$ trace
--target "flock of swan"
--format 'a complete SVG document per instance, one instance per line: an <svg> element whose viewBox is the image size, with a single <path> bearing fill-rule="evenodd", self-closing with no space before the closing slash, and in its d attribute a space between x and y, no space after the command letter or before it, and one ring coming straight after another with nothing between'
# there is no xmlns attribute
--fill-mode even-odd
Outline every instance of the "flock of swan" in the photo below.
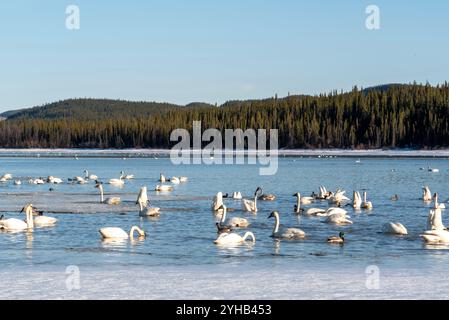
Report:
<svg viewBox="0 0 449 320"><path fill-rule="evenodd" d="M320 186L317 193L313 192L310 196L303 196L298 191L292 195L297 199L292 211L298 215L304 215L324 218L323 222L340 226L345 226L354 224L346 208L351 207L355 210L373 210L373 203L367 199L367 192L363 191L363 198L359 191L354 190L352 199L348 198L344 190L328 191L324 186ZM217 237L213 242L220 245L237 244L245 243L248 239L255 244L256 238L253 232L247 231L242 235L235 230L245 230L251 226L249 220L244 217L234 216L228 219L228 211L236 211L228 208L225 203L225 198L240 201L242 211L254 215L259 214L258 201L274 201L277 197L273 194L264 194L262 188L258 187L251 198L244 198L240 192L236 191L231 195L218 192L213 199L211 208L216 216ZM422 200L427 203L433 202L433 206L428 215L427 228L420 236L426 243L435 244L449 244L449 232L442 222L442 212L445 208L445 203L439 203L437 193L432 194L428 186L423 186ZM8 231L32 231L34 227L52 227L56 225L58 220L53 217L46 216L31 204L27 204L21 212L25 213L25 220L0 216L0 229ZM273 211L267 218L275 220L271 236L276 239L293 240L300 240L305 239L309 236L301 229L293 227L286 227L281 225L281 214L277 211ZM103 184L96 175L90 174L86 169L84 175L68 179L68 183L77 184L84 184L94 181L95 188L99 188L100 203L106 205L119 205L121 201L120 197L104 197L104 191ZM128 233L120 227L107 226L98 230L103 239L123 239L134 238L135 234L144 239L147 235L145 231L134 225ZM142 186L137 196L138 216L143 217L156 217L161 215L161 208L150 205L146 186ZM159 182L154 191L173 191L173 185L189 182L187 177L174 177L168 178L160 173ZM408 235L407 228L399 222L394 221L384 224L384 232L396 235ZM45 179L39 178L27 180L31 184L56 184L65 183L61 178L50 176ZM126 180L134 179L134 175L125 173L121 170L119 178L109 179L107 183L116 186L123 186ZM341 244L345 242L344 232L341 231L338 236L332 235L327 238L327 242ZM11 174L6 174L0 177L0 182L5 183L14 179ZM313 207L313 203L329 203L327 208ZM400 198L395 194L390 200L395 201ZM14 180L14 184L20 184L21 180Z"/></svg>

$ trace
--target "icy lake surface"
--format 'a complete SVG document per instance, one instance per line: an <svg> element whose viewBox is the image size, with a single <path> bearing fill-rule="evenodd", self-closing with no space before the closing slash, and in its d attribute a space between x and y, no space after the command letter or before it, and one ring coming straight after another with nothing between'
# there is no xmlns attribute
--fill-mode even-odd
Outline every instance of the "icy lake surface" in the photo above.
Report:
<svg viewBox="0 0 449 320"><path fill-rule="evenodd" d="M449 246L425 246L419 235L426 227L426 220L431 205L420 200L422 185L428 185L433 192L438 192L442 203L448 199L449 160L445 158L362 157L359 163L352 157L280 157L278 174L271 176L259 176L258 167L253 165L204 165L174 166L167 157L124 158L120 157L27 157L14 155L0 157L0 175L10 173L23 184L17 187L12 181L0 184L0 211L7 218L25 218L19 212L26 203L31 203L40 210L60 220L53 228L37 228L31 233L16 233L0 232L0 259L2 284L0 298L46 298L55 299L74 298L209 299L283 298L288 299L426 298L449 298L447 275L449 263ZM240 201L227 199L227 207L236 209L227 215L245 217L252 223L248 229L256 234L257 243L230 248L217 247L212 241L216 238L215 217L210 208L212 197L219 191L228 192L241 191L244 196L251 196L258 185L277 196L276 202L258 202L259 213L255 216L242 212ZM348 211L354 222L352 226L340 227L323 223L323 218L298 216L292 211L295 201L291 194L298 192L308 196L321 185L325 185L329 191L343 187L352 198L352 190L366 190L374 206L372 211L355 212L348 206ZM121 170L136 176L121 188L105 184L106 195L121 196L123 203L117 207L100 204L98 192L92 181L86 184L32 185L27 183L28 178L54 176L65 179L83 175L84 168L104 181L118 177ZM115 225L128 231L133 224L142 227L149 235L144 241L105 242L101 240L98 228ZM270 237L274 221L266 219L272 210L280 211L282 225L302 228L309 236L301 241L276 241ZM139 218L135 202L140 186L148 186L151 204L161 208L161 217L153 219ZM172 193L153 192L161 172L168 176L189 176L188 183L175 185ZM401 221L408 229L410 235L401 237L382 234L382 225L390 221ZM345 230L347 243L343 246L326 244L326 238ZM74 266L79 272L79 288L69 286ZM307 207L328 207L327 202L317 202ZM438 173L427 172L427 166L440 169ZM393 194L399 194L399 202L389 200ZM443 221L449 223L443 210Z"/></svg>

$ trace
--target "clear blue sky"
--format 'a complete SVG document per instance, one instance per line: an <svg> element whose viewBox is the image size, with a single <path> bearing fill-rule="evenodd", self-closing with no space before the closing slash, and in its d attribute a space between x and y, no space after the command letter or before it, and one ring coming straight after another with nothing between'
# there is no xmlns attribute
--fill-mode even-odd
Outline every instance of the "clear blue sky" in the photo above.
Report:
<svg viewBox="0 0 449 320"><path fill-rule="evenodd" d="M350 89L353 85L366 86L395 82L428 81L433 84L449 80L449 1L377 1L372 1L228 0L224 1L202 0L127 1L57 0L16 0L0 2L0 111L37 105L65 98L78 97L117 98L135 100L168 101L183 104L193 101L217 102L222 103L229 99L259 98L278 95L327 92L334 89ZM379 5L381 12L381 30L372 31L365 29L365 7L370 4ZM77 4L81 12L81 30L71 32L65 28L66 5Z"/></svg>

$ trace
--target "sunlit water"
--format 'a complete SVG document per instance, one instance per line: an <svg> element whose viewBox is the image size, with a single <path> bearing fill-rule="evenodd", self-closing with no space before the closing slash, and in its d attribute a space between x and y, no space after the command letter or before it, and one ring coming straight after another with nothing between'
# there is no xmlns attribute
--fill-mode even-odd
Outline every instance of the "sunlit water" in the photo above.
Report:
<svg viewBox="0 0 449 320"><path fill-rule="evenodd" d="M168 158L79 158L0 158L0 174L11 173L24 183L16 187L11 181L0 185L0 211L7 217L18 217L22 206L30 202L60 219L55 227L35 229L32 233L18 233L0 232L0 265L6 270L18 267L31 267L36 270L71 265L102 268L134 266L153 267L176 266L190 267L219 265L233 267L243 265L250 265L268 269L272 267L321 267L344 268L348 266L365 266L373 264L391 267L438 270L449 263L449 252L446 246L426 246L418 235L425 230L430 205L420 200L422 185L429 185L432 191L439 193L441 202L448 198L449 159L424 159L364 158L357 164L354 158L310 158L290 157L280 158L278 174L271 176L260 176L257 165L207 165L173 166ZM249 228L256 236L256 243L232 248L217 247L212 241L216 238L215 217L210 208L213 196L219 191L229 192L241 191L245 197L252 195L258 186L278 197L274 202L258 201L259 211L256 216L242 212L240 201L226 199L227 207L236 209L227 216L244 216L252 222ZM329 191L343 187L352 198L352 190L366 190L374 206L374 210L355 212L347 207L354 224L344 228L323 223L323 218L298 216L293 213L294 200L293 192L301 192L304 196L318 190L319 185L325 185ZM127 182L122 189L105 184L106 194L121 196L124 203L117 207L99 204L99 196L93 182L83 185L29 185L26 177L45 177L52 175L66 179L82 174L85 168L105 182L110 178L117 178L121 170L135 175L136 179ZM107 226L121 227L128 231L132 225L139 225L149 234L144 241L104 242L97 230ZM299 241L276 241L270 237L274 221L267 218L272 210L280 211L282 225L302 228L308 235L307 239ZM161 216L156 219L140 218L135 203L139 187L148 186L151 204L161 208ZM166 194L153 191L161 172L168 176L189 176L188 183L174 186L174 191ZM390 221L400 221L409 229L409 235L401 237L382 234L382 225ZM346 244L342 246L326 244L326 238L342 230L346 232ZM420 168L429 166L440 169L440 173L431 173ZM401 199L395 203L388 198L397 193ZM316 202L312 207L327 207L327 202ZM236 230L243 235L246 230Z"/></svg>

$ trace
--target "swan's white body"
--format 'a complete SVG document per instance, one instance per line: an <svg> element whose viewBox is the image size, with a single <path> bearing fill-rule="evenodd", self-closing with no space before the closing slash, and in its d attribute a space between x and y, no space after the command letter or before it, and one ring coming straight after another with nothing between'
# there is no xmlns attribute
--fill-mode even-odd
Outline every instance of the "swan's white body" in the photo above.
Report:
<svg viewBox="0 0 449 320"><path fill-rule="evenodd" d="M249 226L250 224L248 220L244 218L236 217L231 218L226 224L226 221L227 207L224 205L222 205L221 208L223 210L222 217L220 223L221 226L224 227L230 227L245 228Z"/></svg>
<svg viewBox="0 0 449 320"><path fill-rule="evenodd" d="M90 176L88 170L84 170L85 175L85 179L90 180L98 180L98 176L96 175L90 174Z"/></svg>
<svg viewBox="0 0 449 320"><path fill-rule="evenodd" d="M242 199L242 209L245 211L250 212L256 214L258 210L257 207L257 196L256 198L255 196L254 201L247 199Z"/></svg>
<svg viewBox="0 0 449 320"><path fill-rule="evenodd" d="M121 173L121 175L120 179L124 179L129 180L133 179L136 177L132 174L125 174L124 171L119 172Z"/></svg>
<svg viewBox="0 0 449 320"><path fill-rule="evenodd" d="M435 168L428 167L428 171L430 172L437 173L439 172L439 169Z"/></svg>
<svg viewBox="0 0 449 320"><path fill-rule="evenodd" d="M43 179L39 178L37 179L30 179L29 182L31 184L40 185L45 184L45 181Z"/></svg>
<svg viewBox="0 0 449 320"><path fill-rule="evenodd" d="M432 211L431 209L428 216L427 225L428 230L445 230L446 228L442 222L441 209L433 209Z"/></svg>
<svg viewBox="0 0 449 320"><path fill-rule="evenodd" d="M188 177L184 176L180 176L182 177L179 177L179 179L181 183L185 183L188 182Z"/></svg>
<svg viewBox="0 0 449 320"><path fill-rule="evenodd" d="M212 210L215 211L219 211L222 206L224 205L223 200L223 194L222 192L218 192L215 196L213 200L212 206Z"/></svg>
<svg viewBox="0 0 449 320"><path fill-rule="evenodd" d="M112 185L119 186L123 186L124 184L123 175L121 175L119 179L115 179L115 178L109 180L108 183Z"/></svg>
<svg viewBox="0 0 449 320"><path fill-rule="evenodd" d="M122 202L121 201L120 197L109 197L105 199L104 196L103 184L99 184L95 186L100 190L100 203L111 205L118 205Z"/></svg>
<svg viewBox="0 0 449 320"><path fill-rule="evenodd" d="M163 182L162 183L166 182L166 178L161 172L159 182Z"/></svg>
<svg viewBox="0 0 449 320"><path fill-rule="evenodd" d="M232 198L237 200L241 200L243 198L241 192L233 192L233 194Z"/></svg>
<svg viewBox="0 0 449 320"><path fill-rule="evenodd" d="M167 185L158 185L155 187L155 191L165 192L167 191L171 191L173 190L173 186Z"/></svg>
<svg viewBox="0 0 449 320"><path fill-rule="evenodd" d="M0 220L0 229L2 229L8 231L19 231L32 230L34 227L33 213L33 209L31 204L30 204L26 206L25 206L24 210L26 215L26 221L14 218L4 219Z"/></svg>
<svg viewBox="0 0 449 320"><path fill-rule="evenodd" d="M19 180L15 180L14 183L14 185L20 185L23 183Z"/></svg>
<svg viewBox="0 0 449 320"><path fill-rule="evenodd" d="M443 230L429 230L424 232L424 234L420 235L424 240L426 243L435 244L445 244L449 243L449 231Z"/></svg>
<svg viewBox="0 0 449 320"><path fill-rule="evenodd" d="M63 180L59 178L53 176L49 176L47 179L48 183L57 184L62 184L63 182Z"/></svg>
<svg viewBox="0 0 449 320"><path fill-rule="evenodd" d="M12 180L13 178L12 174L4 174L0 179L7 181L8 180Z"/></svg>
<svg viewBox="0 0 449 320"><path fill-rule="evenodd" d="M432 199L432 195L430 190L428 186L424 186L423 189L423 201L431 201Z"/></svg>
<svg viewBox="0 0 449 320"><path fill-rule="evenodd" d="M328 200L330 203L334 203L338 204L344 202L342 201L347 201L351 200L349 198L345 196L345 191L343 190L337 190L336 193L331 195L328 199Z"/></svg>
<svg viewBox="0 0 449 320"><path fill-rule="evenodd" d="M177 177L172 177L170 180L171 183L175 184L179 184L181 183L179 178Z"/></svg>
<svg viewBox="0 0 449 320"><path fill-rule="evenodd" d="M408 232L405 226L402 224L398 222L390 222L384 225L384 232L392 234L401 235L407 235L408 233Z"/></svg>
<svg viewBox="0 0 449 320"><path fill-rule="evenodd" d="M373 208L372 202L368 201L367 200L367 193L366 190L363 194L364 200L362 204L362 208L368 210L374 209Z"/></svg>
<svg viewBox="0 0 449 320"><path fill-rule="evenodd" d="M321 215L326 213L326 210L325 209L317 208L310 208L306 210L306 215Z"/></svg>
<svg viewBox="0 0 449 320"><path fill-rule="evenodd" d="M43 227L52 226L56 224L57 220L56 218L42 215L43 216L36 216L34 219L34 225L38 227Z"/></svg>
<svg viewBox="0 0 449 320"><path fill-rule="evenodd" d="M347 225L352 224L354 223L350 220L349 219L350 217L345 214L341 213L332 213L326 218L325 222L328 223L339 225Z"/></svg>
<svg viewBox="0 0 449 320"><path fill-rule="evenodd" d="M138 197L136 201L136 204L139 204L141 202L145 204L147 204L149 201L147 193L147 187L145 186L143 187L141 187L139 192Z"/></svg>
<svg viewBox="0 0 449 320"><path fill-rule="evenodd" d="M362 200L359 192L358 191L354 191L353 194L353 208L356 209L360 209L362 205Z"/></svg>
<svg viewBox="0 0 449 320"><path fill-rule="evenodd" d="M224 233L220 234L216 240L213 242L216 244L222 245L231 244L239 244L244 243L249 237L254 244L255 240L256 242L254 234L251 232L246 232L243 237L236 233Z"/></svg>
<svg viewBox="0 0 449 320"><path fill-rule="evenodd" d="M137 226L133 226L129 234L124 231L123 229L116 227L109 227L101 228L99 231L101 235L104 238L111 239L124 239L133 238L134 236L134 232L138 232L139 236L143 237L145 236L145 232L138 227Z"/></svg>
<svg viewBox="0 0 449 320"><path fill-rule="evenodd" d="M275 219L275 223L272 234L272 237L276 238L287 239L301 239L306 237L306 235L304 231L298 228L288 228L280 229L280 220L279 213L275 211L269 216L271 217L272 215Z"/></svg>
<svg viewBox="0 0 449 320"><path fill-rule="evenodd" d="M438 200L438 195L436 192L433 197L434 201L434 208L437 209L444 209L446 208L444 203L439 203Z"/></svg>
<svg viewBox="0 0 449 320"><path fill-rule="evenodd" d="M156 207L149 207L145 204L143 202L139 202L140 209L139 214L139 216L144 217L153 217L160 216L160 208Z"/></svg>

